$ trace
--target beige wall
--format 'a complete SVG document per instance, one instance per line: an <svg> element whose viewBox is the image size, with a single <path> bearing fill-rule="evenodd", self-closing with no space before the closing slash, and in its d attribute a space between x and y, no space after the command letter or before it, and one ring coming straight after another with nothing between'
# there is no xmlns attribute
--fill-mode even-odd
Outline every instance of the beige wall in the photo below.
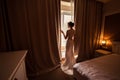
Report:
<svg viewBox="0 0 120 80"><path fill-rule="evenodd" d="M61 6L61 10L70 11L71 11L71 6L67 6L63 5Z"/></svg>
<svg viewBox="0 0 120 80"><path fill-rule="evenodd" d="M72 0L62 0L60 1L65 1L70 2Z"/></svg>

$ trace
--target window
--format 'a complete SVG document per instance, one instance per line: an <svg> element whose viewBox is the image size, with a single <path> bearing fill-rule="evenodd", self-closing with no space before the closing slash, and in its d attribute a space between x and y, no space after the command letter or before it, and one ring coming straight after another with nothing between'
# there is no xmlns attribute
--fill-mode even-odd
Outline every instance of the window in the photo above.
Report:
<svg viewBox="0 0 120 80"><path fill-rule="evenodd" d="M61 1L61 30L63 30L66 35L66 32L68 28L67 24L69 21L73 21L73 17L74 19L73 14L73 10L74 12L73 8L73 4L70 2ZM61 33L61 58L65 58L65 54L66 44L66 40L65 40L63 35Z"/></svg>

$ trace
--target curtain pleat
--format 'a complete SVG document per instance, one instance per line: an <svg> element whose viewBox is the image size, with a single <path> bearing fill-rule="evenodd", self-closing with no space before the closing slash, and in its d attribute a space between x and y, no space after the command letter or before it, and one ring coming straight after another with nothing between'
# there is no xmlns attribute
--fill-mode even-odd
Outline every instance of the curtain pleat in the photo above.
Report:
<svg viewBox="0 0 120 80"><path fill-rule="evenodd" d="M1 27L0 32L1 32L0 35L0 51L7 51L11 50L12 47L11 44L10 34L8 33L10 33L9 28L8 13L7 12L6 1L2 0L0 0L0 29Z"/></svg>
<svg viewBox="0 0 120 80"><path fill-rule="evenodd" d="M2 20L0 24L1 25L0 30L2 30L2 33L0 37L1 40L0 43L4 43L0 45L0 47L5 46L5 52L6 50L10 51L6 46L7 44L6 40L8 40L10 44L9 44L11 48L11 51L17 50L21 50L26 49L28 50L28 53L26 59L26 64L27 72L28 76L37 76L43 73L49 72L55 68L60 64L60 61L58 47L58 39L60 23L60 0L5 0L5 1L3 0L6 5L4 5L2 6L3 1L0 6L0 11L4 13L0 13L0 16L2 16L2 18L0 18L0 20ZM7 39L5 38L6 36L6 34L8 34ZM7 11L5 15L5 13L3 10L5 10ZM8 18L4 18L3 16L4 15ZM5 25L2 23L6 22ZM2 10L1 10L2 8L4 9ZM9 32L9 33L6 32L10 31ZM3 50L2 47L1 50ZM9 31L4 31L7 30ZM5 19L7 20L4 20Z"/></svg>
<svg viewBox="0 0 120 80"><path fill-rule="evenodd" d="M91 58L94 56L94 51L97 47L98 48L99 43L98 45L101 29L101 20L103 20L99 17L102 17L102 5L101 3L96 2L96 0L75 0L75 25L76 29L75 40L75 53L78 54L77 62L83 61ZM99 12L97 11L100 10ZM101 5L99 5L100 3Z"/></svg>

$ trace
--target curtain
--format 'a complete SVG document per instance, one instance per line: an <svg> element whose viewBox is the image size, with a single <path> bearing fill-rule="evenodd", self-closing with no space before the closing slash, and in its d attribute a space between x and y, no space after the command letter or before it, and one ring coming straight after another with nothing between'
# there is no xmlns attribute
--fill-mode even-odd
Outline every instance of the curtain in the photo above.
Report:
<svg viewBox="0 0 120 80"><path fill-rule="evenodd" d="M28 53L26 59L26 63L27 73L29 77L34 76L40 75L40 74L48 72L59 66L60 62L59 56L58 45L58 40L60 21L60 0L1 0L0 7L0 30L2 32L0 35L0 44L1 42L0 47L1 51L10 51L27 49L28 51Z"/></svg>
<svg viewBox="0 0 120 80"><path fill-rule="evenodd" d="M94 54L94 50L99 47L99 43L101 28L102 8L102 3L96 2L96 0L75 0L75 14L74 12L75 18L75 25L76 29L75 40L75 53L78 54L77 62L83 61L88 59L92 58Z"/></svg>
<svg viewBox="0 0 120 80"><path fill-rule="evenodd" d="M9 25L5 23L9 23L7 19L7 15L6 17L7 13L6 7L2 7L5 5L3 1L4 0L0 0L0 49L1 53L3 51L9 51L10 49L10 44L11 40L9 38L9 33L8 28L9 30L8 26Z"/></svg>

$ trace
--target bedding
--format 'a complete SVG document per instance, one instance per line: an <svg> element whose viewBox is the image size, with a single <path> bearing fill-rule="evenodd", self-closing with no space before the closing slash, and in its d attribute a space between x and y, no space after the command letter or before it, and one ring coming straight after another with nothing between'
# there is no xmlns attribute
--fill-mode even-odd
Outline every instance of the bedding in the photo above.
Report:
<svg viewBox="0 0 120 80"><path fill-rule="evenodd" d="M120 55L116 54L109 54L111 55L104 56L97 58L82 62L78 63L75 64L73 68L74 68L74 76L75 76L77 80L120 80Z"/></svg>

